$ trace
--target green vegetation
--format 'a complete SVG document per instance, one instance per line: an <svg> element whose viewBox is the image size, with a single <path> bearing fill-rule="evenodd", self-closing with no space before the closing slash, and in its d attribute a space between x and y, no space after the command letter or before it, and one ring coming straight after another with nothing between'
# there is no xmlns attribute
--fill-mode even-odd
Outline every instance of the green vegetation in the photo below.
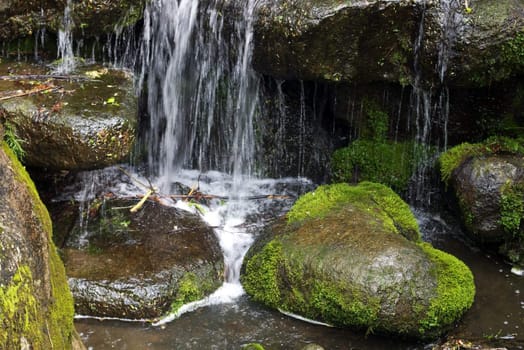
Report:
<svg viewBox="0 0 524 350"><path fill-rule="evenodd" d="M250 259L246 265L246 271L242 279L242 283L246 291L252 296L254 300L261 302L268 306L275 308L285 308L281 303L281 298L279 284L279 270L283 260L281 243L277 241L271 241L257 254Z"/></svg>
<svg viewBox="0 0 524 350"><path fill-rule="evenodd" d="M408 183L413 171L423 159L423 146L410 142L404 142L398 143L369 140L356 140L347 147L335 151L332 157L331 164L334 182L355 182L355 178L361 181L368 181L381 183L390 186L396 191L401 192L406 190Z"/></svg>
<svg viewBox="0 0 524 350"><path fill-rule="evenodd" d="M43 324L41 311L39 310L40 306L34 295L34 289L33 280L30 268L26 265L22 265L12 278L10 283L6 286L0 287L0 324L2 327L2 332L0 332L0 348L5 349L9 349L22 348L20 337L25 337L29 344L42 344L43 340L43 335L38 326Z"/></svg>
<svg viewBox="0 0 524 350"><path fill-rule="evenodd" d="M497 154L515 154L524 155L524 138L515 139L497 136L489 138L485 142L475 144L465 143L458 145L450 149L441 155L439 159L441 178L447 186L454 170L462 164L466 160L471 157L484 155L487 156Z"/></svg>
<svg viewBox="0 0 524 350"><path fill-rule="evenodd" d="M10 301L11 305L17 305L18 310L11 326L13 330L27 332L40 335L27 339L31 341L35 349L45 348L70 349L74 331L73 321L74 313L73 299L68 286L64 267L52 241L52 223L48 212L41 200L34 184L26 170L20 163L15 155L4 141L2 148L6 155L10 158L16 179L26 186L27 192L31 198L32 210L35 222L40 223L43 231L47 236L48 244L51 293L50 300L43 303L35 298L39 293L32 279L29 267L25 270L20 266L18 279L12 278L12 286L3 290L5 299L0 296L0 300L7 300L9 293L16 289L18 301ZM2 348L16 348L20 346L12 346L0 346ZM8 339L8 342L21 340L17 339ZM45 337L41 334L45 330ZM15 323L18 320L24 323Z"/></svg>
<svg viewBox="0 0 524 350"><path fill-rule="evenodd" d="M20 161L23 161L25 157L25 151L22 145L25 142L17 136L13 126L9 123L6 123L5 125L4 138L3 136L4 141L7 145L13 152Z"/></svg>
<svg viewBox="0 0 524 350"><path fill-rule="evenodd" d="M519 238L524 240L524 233L521 229L521 224L524 219L524 184L515 184L508 182L501 189L500 211L501 217L501 224L505 232L509 234L514 238Z"/></svg>
<svg viewBox="0 0 524 350"><path fill-rule="evenodd" d="M474 83L483 86L489 85L490 83L507 79L518 74L524 73L524 30L517 33L514 38L505 42L500 46L499 51L495 53L488 59L486 59L487 67L483 70L472 74L471 79Z"/></svg>
<svg viewBox="0 0 524 350"><path fill-rule="evenodd" d="M315 191L307 193L298 199L287 215L288 223L293 223L308 219L314 218L323 217L331 211L349 203L355 206L371 212L375 216L381 220L390 231L400 233L409 239L414 240L418 240L420 236L418 225L408 205L393 191L389 188L380 184L368 182L362 182L357 186L353 186L344 183L320 186Z"/></svg>
<svg viewBox="0 0 524 350"><path fill-rule="evenodd" d="M437 295L431 301L426 314L426 318L420 321L420 334L430 333L441 330L446 327L450 326L464 314L471 306L474 300L475 292L474 278L469 268L461 261L449 254L433 248L429 243L420 243L421 247L435 266L434 272L436 276L437 286Z"/></svg>
<svg viewBox="0 0 524 350"><path fill-rule="evenodd" d="M242 347L243 350L264 350L264 347L261 345L257 343L252 343L244 345Z"/></svg>
<svg viewBox="0 0 524 350"><path fill-rule="evenodd" d="M186 272L179 281L178 288L176 293L174 302L171 305L171 312L176 313L180 307L185 304L204 298L204 290L197 276L193 273Z"/></svg>

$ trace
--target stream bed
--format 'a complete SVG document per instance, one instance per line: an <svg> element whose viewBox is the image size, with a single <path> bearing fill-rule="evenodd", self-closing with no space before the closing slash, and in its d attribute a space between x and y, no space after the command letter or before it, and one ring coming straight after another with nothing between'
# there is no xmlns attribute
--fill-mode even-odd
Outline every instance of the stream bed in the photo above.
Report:
<svg viewBox="0 0 524 350"><path fill-rule="evenodd" d="M248 343L260 343L267 349L301 349L309 343L316 343L327 349L424 349L431 348L431 344L364 334L359 332L316 325L295 319L252 302L246 294L225 302L200 306L161 326L154 326L149 323L81 318L76 319L76 327L88 349L239 349ZM524 349L524 278L511 274L510 267L497 257L482 251L470 243L452 217L443 213L437 215L415 210L424 240L431 242L435 247L455 255L466 263L474 273L477 290L475 303L455 329L449 333L449 337L513 349ZM280 207L277 211L281 213L284 208Z"/></svg>

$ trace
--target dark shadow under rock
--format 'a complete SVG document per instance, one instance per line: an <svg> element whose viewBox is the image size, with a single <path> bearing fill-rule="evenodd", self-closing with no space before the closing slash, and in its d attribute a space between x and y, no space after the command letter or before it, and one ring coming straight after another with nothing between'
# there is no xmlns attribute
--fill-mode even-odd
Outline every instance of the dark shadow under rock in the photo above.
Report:
<svg viewBox="0 0 524 350"><path fill-rule="evenodd" d="M153 202L148 202L136 213L131 213L130 208L137 201L125 200L96 200L88 204L83 203L82 210L72 209L70 203L53 204L50 209L55 223L54 230L58 245L62 245L63 256L69 281L75 300L76 313L86 315L138 319L158 317L169 311L182 281L191 279L201 295L209 294L221 285L223 272L223 260L219 244L213 232L198 216Z"/></svg>

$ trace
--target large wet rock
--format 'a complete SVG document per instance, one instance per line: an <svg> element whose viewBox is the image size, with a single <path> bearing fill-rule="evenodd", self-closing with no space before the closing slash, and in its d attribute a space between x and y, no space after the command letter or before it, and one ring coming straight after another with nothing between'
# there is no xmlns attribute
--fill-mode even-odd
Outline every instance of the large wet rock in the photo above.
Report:
<svg viewBox="0 0 524 350"><path fill-rule="evenodd" d="M122 200L96 200L80 210L74 206L70 206L66 203L54 204L51 209L55 224L55 238L62 250L70 287L73 293L77 313L86 315L115 317L135 319L154 318L169 312L172 307L201 298L218 288L223 280L223 259L217 239L212 231L198 216L153 202L147 202L141 210L134 214L128 209L138 201Z"/></svg>
<svg viewBox="0 0 524 350"><path fill-rule="evenodd" d="M260 72L280 79L346 82L394 81L406 84L413 80L415 65L425 80L439 81L442 67L447 78L457 84L468 84L485 85L494 80L501 80L524 70L524 60L521 49L524 38L522 31L524 27L524 4L517 0L490 1L482 0L472 2L467 9L462 1L418 1L396 0L392 1L272 0L264 3L261 7L255 29L254 67Z"/></svg>
<svg viewBox="0 0 524 350"><path fill-rule="evenodd" d="M435 336L451 326L472 304L475 290L472 273L461 261L420 241L417 224L407 205L393 191L382 185L362 182L358 187L341 184L323 186L299 199L288 215L287 222L271 227L265 238L254 245L245 261L242 281L247 293L266 305L338 326L356 328L374 332L426 338Z"/></svg>
<svg viewBox="0 0 524 350"><path fill-rule="evenodd" d="M38 1L16 0L5 0L0 3L0 41L8 42L14 39L33 36L40 30L47 30L56 34L61 27L67 0L46 0ZM88 1L71 1L71 13L76 37L90 38L97 37L107 33L111 33L117 25L123 26L132 25L140 19L145 5L145 0L131 0L113 1L92 0Z"/></svg>
<svg viewBox="0 0 524 350"><path fill-rule="evenodd" d="M4 97L0 104L0 119L19 139L25 154L23 161L30 166L58 170L71 170L100 168L121 162L128 157L134 144L138 110L137 100L134 91L132 77L128 72L92 66L81 68L75 76L56 79L45 76L46 71L43 67L24 64L3 62L0 66L0 76L14 75L18 76L0 81L0 92ZM37 74L37 78L28 76ZM23 96L16 97L17 93Z"/></svg>
<svg viewBox="0 0 524 350"><path fill-rule="evenodd" d="M457 200L458 208L464 226L469 234L476 240L489 246L494 246L514 264L524 266L524 224L522 224L524 217L524 160L522 156L524 149L521 142L509 139L491 139L484 143L474 144L463 144L451 149L440 158L442 172L449 188Z"/></svg>
<svg viewBox="0 0 524 350"><path fill-rule="evenodd" d="M2 330L0 334L0 349L79 349L83 347L74 329L73 322L74 313L72 296L67 284L64 268L51 239L52 227L48 212L42 203L28 174L4 142L0 142L0 195L2 199L0 203L0 325ZM0 140L4 134L0 125Z"/></svg>

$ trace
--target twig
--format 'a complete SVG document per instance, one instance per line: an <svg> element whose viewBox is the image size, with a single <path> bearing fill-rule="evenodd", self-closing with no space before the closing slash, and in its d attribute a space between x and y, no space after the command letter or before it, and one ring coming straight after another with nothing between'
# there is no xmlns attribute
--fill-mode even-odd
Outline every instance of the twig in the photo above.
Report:
<svg viewBox="0 0 524 350"><path fill-rule="evenodd" d="M78 75L53 75L41 74L43 75L35 74L30 74L28 75L6 75L0 76L0 80L8 80L6 81L15 80L46 80L50 79L57 80L94 80L86 76Z"/></svg>
<svg viewBox="0 0 524 350"><path fill-rule="evenodd" d="M38 88L30 90L19 92L15 94L0 97L0 101L2 101L14 98L20 97L27 96L38 93L48 92L60 89L59 87L47 87L45 88Z"/></svg>
<svg viewBox="0 0 524 350"><path fill-rule="evenodd" d="M134 207L130 209L130 212L135 213L139 210L141 209L141 208L147 200L154 192L154 190L153 189L149 189L148 191L143 197Z"/></svg>

